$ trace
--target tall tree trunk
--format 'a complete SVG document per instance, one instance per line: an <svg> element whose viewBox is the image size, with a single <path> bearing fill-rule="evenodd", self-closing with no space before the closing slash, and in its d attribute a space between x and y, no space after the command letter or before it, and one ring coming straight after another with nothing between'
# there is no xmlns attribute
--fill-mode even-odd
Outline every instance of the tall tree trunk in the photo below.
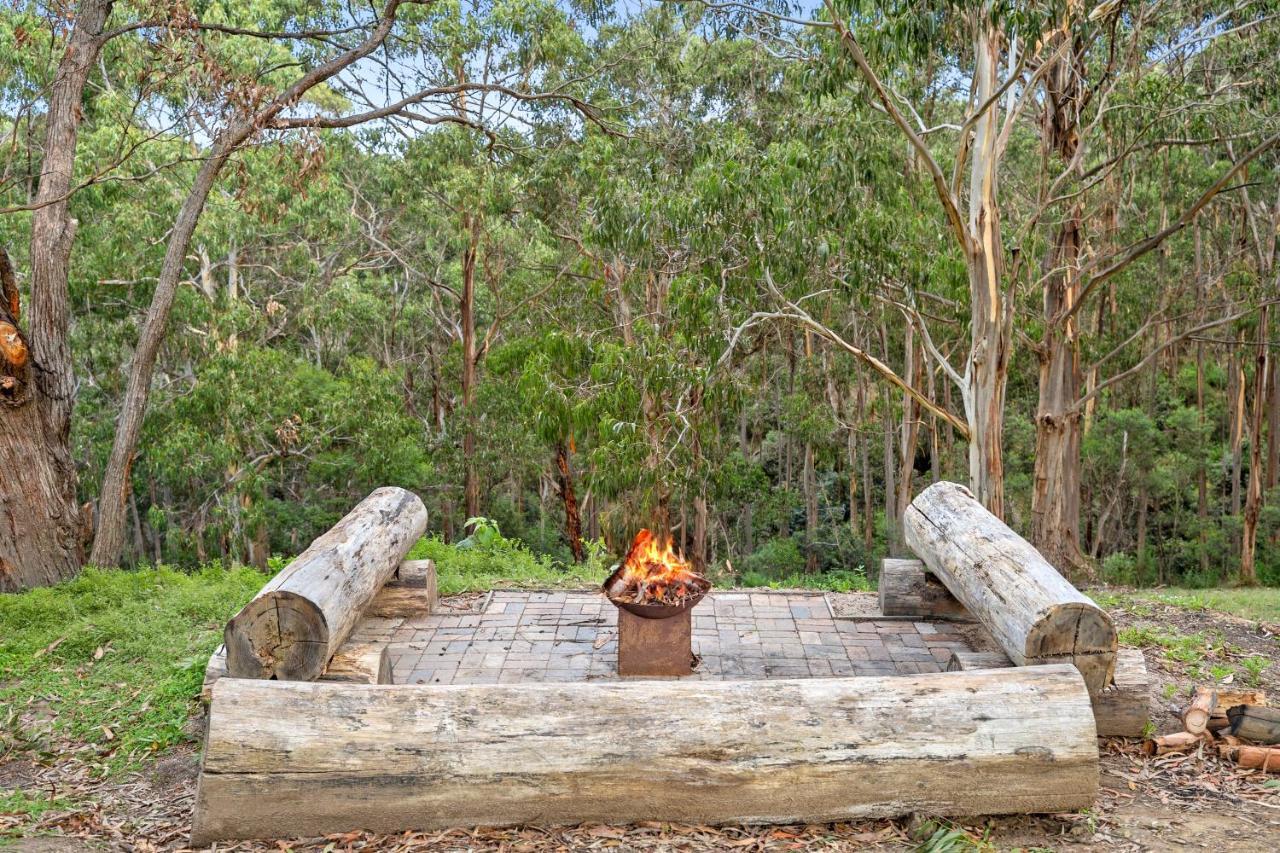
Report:
<svg viewBox="0 0 1280 853"><path fill-rule="evenodd" d="M464 423L463 447L464 471L464 501L468 518L480 515L480 487L475 462L475 424L474 399L476 375L476 333L474 312L475 296L475 269L477 260L480 227L478 216L467 214L466 225L469 235L468 245L463 257L462 277L463 281L460 302L460 319L462 330L462 415Z"/></svg>
<svg viewBox="0 0 1280 853"><path fill-rule="evenodd" d="M1032 499L1032 541L1045 557L1066 576L1079 580L1092 580L1093 570L1080 545L1081 450L1082 426L1078 405L1082 380L1075 319L1060 322L1060 317L1073 306L1079 294L1080 206L1075 206L1061 224L1046 262L1043 307L1045 330L1039 353L1039 397L1036 418L1036 445Z"/></svg>
<svg viewBox="0 0 1280 853"><path fill-rule="evenodd" d="M1258 521L1263 498L1263 459L1262 446L1263 410L1267 406L1269 370L1269 348L1268 344L1269 306L1262 305L1258 326L1258 343L1255 372L1253 409L1250 421L1250 468L1244 510L1241 557L1239 580L1242 584L1253 585L1257 584L1256 561L1256 545Z"/></svg>
<svg viewBox="0 0 1280 853"><path fill-rule="evenodd" d="M970 432L969 449L970 483L976 498L998 518L1004 517L1004 486L1002 444L1008 361L1010 353L1009 310L1003 292L1003 252L998 204L998 169L1001 156L997 106L992 100L997 87L997 75L1002 37L984 17L975 22L975 104L991 103L974 123L973 152L970 173L967 261L970 291L971 345L964 398L966 417Z"/></svg>
<svg viewBox="0 0 1280 853"><path fill-rule="evenodd" d="M69 344L69 261L76 225L70 214L67 200L71 191L85 84L102 48L102 34L114 3L86 0L77 5L67 45L47 94L44 149L31 224L30 257L31 312L28 333L21 332L16 280L6 256L0 262L7 268L4 305L0 310L0 337L4 337L0 373L0 593L53 584L77 574L83 558L82 526L76 491L77 477L70 445L70 422L76 388ZM30 363L40 366L33 374Z"/></svg>
<svg viewBox="0 0 1280 853"><path fill-rule="evenodd" d="M803 485L806 514L806 533L805 537L806 569L807 573L816 573L818 569L817 540L818 536L818 504L817 483L814 446L811 441L806 440L804 444L803 471Z"/></svg>
<svg viewBox="0 0 1280 853"><path fill-rule="evenodd" d="M130 476L148 402L155 364L164 336L190 242L204 205L222 167L250 131L238 126L224 133L215 143L210 156L202 165L178 215L170 235L159 279L130 365L128 381L112 449L105 472L100 496L98 526L90 558L92 565L117 566L123 553L126 525L126 509L131 488Z"/></svg>
<svg viewBox="0 0 1280 853"><path fill-rule="evenodd" d="M579 510L570 463L570 450L569 443L563 441L556 443L556 468L565 515L565 534L575 562L582 564L585 560L585 555Z"/></svg>
<svg viewBox="0 0 1280 853"><path fill-rule="evenodd" d="M895 463L894 452L894 417L886 394L882 415L884 498L884 505L886 552L891 555L900 554L902 550L901 539L896 511Z"/></svg>
<svg viewBox="0 0 1280 853"><path fill-rule="evenodd" d="M914 397L904 391L903 398L903 416L900 433L899 468L896 493L895 518L895 528L901 538L902 520L912 499L914 467L919 428L920 406ZM917 354L913 327L908 325L905 333L904 350L904 378L914 387L919 387L924 359L917 359ZM899 541L900 551L905 552L905 544Z"/></svg>
<svg viewBox="0 0 1280 853"><path fill-rule="evenodd" d="M739 521L744 555L749 555L754 551L753 532L753 517L754 501L748 499L743 506ZM743 459L749 463L750 457L749 426L747 413L745 406L739 416L739 449Z"/></svg>

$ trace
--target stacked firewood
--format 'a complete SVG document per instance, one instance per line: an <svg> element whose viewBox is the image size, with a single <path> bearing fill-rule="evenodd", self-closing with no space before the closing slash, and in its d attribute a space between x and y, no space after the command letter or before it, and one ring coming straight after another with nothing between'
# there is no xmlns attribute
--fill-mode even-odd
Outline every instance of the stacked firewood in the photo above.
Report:
<svg viewBox="0 0 1280 853"><path fill-rule="evenodd" d="M1280 709L1268 707L1266 694L1260 690L1231 690L1212 687L1197 687L1182 715L1183 731L1149 739L1144 742L1144 750L1151 755L1190 751L1202 746L1236 762L1240 767L1280 773L1280 719Z"/></svg>

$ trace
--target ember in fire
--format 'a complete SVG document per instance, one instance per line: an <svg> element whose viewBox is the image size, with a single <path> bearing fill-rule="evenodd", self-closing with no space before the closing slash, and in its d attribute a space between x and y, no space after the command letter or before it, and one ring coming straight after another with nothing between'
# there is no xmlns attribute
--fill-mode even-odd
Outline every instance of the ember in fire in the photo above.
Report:
<svg viewBox="0 0 1280 853"><path fill-rule="evenodd" d="M691 565L673 548L669 536L661 540L648 529L641 529L637 534L624 561L605 584L605 592L612 601L639 604L677 606L706 593L710 588L710 582L692 569Z"/></svg>

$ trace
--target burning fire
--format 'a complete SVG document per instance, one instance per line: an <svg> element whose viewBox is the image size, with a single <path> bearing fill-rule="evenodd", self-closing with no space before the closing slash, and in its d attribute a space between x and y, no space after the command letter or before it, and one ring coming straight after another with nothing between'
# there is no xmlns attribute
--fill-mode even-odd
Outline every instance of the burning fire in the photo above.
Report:
<svg viewBox="0 0 1280 853"><path fill-rule="evenodd" d="M710 587L710 583L693 569L683 556L673 549L670 537L661 540L648 529L641 529L637 534L623 562L606 583L605 590L610 599L641 604L653 604L674 606L682 604L688 599L705 593Z"/></svg>

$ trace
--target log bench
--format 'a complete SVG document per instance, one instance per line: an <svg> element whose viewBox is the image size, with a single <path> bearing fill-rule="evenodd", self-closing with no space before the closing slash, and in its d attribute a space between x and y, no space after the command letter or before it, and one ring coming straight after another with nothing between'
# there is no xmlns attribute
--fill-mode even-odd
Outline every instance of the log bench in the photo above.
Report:
<svg viewBox="0 0 1280 853"><path fill-rule="evenodd" d="M292 680L309 680L319 677L375 597L381 591L426 529L427 511L418 496L397 487L378 488L269 581L228 623L224 632L227 672L235 677Z"/></svg>
<svg viewBox="0 0 1280 853"><path fill-rule="evenodd" d="M1018 666L1065 662L1077 666L1092 694L1102 693L1113 681L1118 647L1116 629L1107 613L1069 583L1034 547L985 509L963 485L942 481L929 486L914 499L902 517L905 542L975 619L981 622L1009 658Z"/></svg>
<svg viewBox="0 0 1280 853"><path fill-rule="evenodd" d="M392 577L378 593L337 653L333 656L317 680L383 684L394 683L394 674L387 637L408 618L430 614L435 608L438 597L438 584L434 563L430 560L409 560L401 563ZM226 645L220 645L212 655L206 669L200 697L206 705L210 700L213 683L227 674Z"/></svg>
<svg viewBox="0 0 1280 853"><path fill-rule="evenodd" d="M191 840L194 847L222 840L323 834L361 829L387 833L461 826L661 820L692 823L793 823L893 816L919 811L943 816L1076 810L1093 804L1099 782L1098 750L1088 690L1075 667L1060 665L905 676L749 681L654 681L495 685L361 685L224 678L215 683Z"/></svg>
<svg viewBox="0 0 1280 853"><path fill-rule="evenodd" d="M1091 696L1098 736L1117 737L1144 737L1149 718L1150 679L1142 651L1138 649L1120 649L1117 655L1114 681L1109 687ZM954 650L948 664L948 671L973 671L1015 666L1003 652L978 652Z"/></svg>

